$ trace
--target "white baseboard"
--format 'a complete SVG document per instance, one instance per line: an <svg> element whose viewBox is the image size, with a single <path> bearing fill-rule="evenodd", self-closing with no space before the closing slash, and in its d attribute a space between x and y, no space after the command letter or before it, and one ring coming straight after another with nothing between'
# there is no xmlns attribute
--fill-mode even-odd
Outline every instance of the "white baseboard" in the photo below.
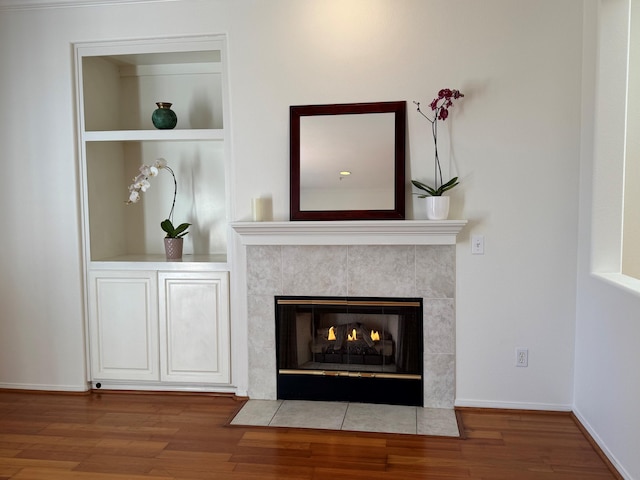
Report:
<svg viewBox="0 0 640 480"><path fill-rule="evenodd" d="M461 399L456 399L454 405L457 407L482 408L503 409L526 410L554 411L569 412L573 410L572 405L566 404L550 404L521 402L502 402L481 400Z"/></svg>
<svg viewBox="0 0 640 480"><path fill-rule="evenodd" d="M212 393L230 393L238 396L235 386L229 385L185 384L181 384L142 382L128 382L122 381L114 382L107 380L100 381L88 382L82 385L52 385L17 383L0 383L0 389L34 391L47 391L52 393L59 392L87 392L93 389L98 389L96 384L100 383L102 389L107 390L114 390L167 392Z"/></svg>
<svg viewBox="0 0 640 480"><path fill-rule="evenodd" d="M626 471L596 432L585 418L581 414L578 409L574 405L573 413L578 420L591 436L603 453L610 461L621 476L626 480L633 480L633 477Z"/></svg>
<svg viewBox="0 0 640 480"><path fill-rule="evenodd" d="M118 381L108 380L93 380L90 384L90 388L96 391L102 390L107 391L111 390L116 391L145 391L162 393L167 392L202 393L215 393L232 394L237 395L235 386L230 385L188 384L181 383L161 382Z"/></svg>
<svg viewBox="0 0 640 480"><path fill-rule="evenodd" d="M56 392L87 392L90 388L88 384L78 385L45 385L41 384L11 383L0 383L0 389L16 390L49 391L53 393Z"/></svg>

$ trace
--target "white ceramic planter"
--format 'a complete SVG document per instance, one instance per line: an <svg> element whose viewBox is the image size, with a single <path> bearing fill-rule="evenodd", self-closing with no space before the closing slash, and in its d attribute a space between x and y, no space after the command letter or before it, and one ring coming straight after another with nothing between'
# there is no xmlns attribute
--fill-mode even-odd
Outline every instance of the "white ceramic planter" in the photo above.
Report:
<svg viewBox="0 0 640 480"><path fill-rule="evenodd" d="M446 196L430 196L426 197L427 217L428 220L445 220L448 218L450 201L450 197Z"/></svg>

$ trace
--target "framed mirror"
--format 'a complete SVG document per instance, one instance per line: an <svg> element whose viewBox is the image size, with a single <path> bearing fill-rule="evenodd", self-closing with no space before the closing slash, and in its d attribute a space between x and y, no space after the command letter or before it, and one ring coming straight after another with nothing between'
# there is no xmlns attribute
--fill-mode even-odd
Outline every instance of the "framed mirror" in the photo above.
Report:
<svg viewBox="0 0 640 480"><path fill-rule="evenodd" d="M290 106L290 220L375 220L390 219L401 220L405 218L405 149L406 101L388 102Z"/></svg>

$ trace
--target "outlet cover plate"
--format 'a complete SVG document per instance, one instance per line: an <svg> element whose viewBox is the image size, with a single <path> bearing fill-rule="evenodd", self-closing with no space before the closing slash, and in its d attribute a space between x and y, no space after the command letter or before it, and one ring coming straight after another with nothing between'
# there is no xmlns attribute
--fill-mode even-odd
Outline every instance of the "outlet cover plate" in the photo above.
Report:
<svg viewBox="0 0 640 480"><path fill-rule="evenodd" d="M517 348L516 351L516 366L519 367L528 367L528 349L524 348Z"/></svg>

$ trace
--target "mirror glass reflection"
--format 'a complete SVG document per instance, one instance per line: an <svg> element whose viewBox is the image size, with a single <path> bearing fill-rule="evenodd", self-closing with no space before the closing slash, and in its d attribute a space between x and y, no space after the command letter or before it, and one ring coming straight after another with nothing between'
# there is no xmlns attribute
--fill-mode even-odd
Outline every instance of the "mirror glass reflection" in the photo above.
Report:
<svg viewBox="0 0 640 480"><path fill-rule="evenodd" d="M290 107L290 220L378 220L405 219L405 194L404 189L405 159L406 101L294 106Z"/></svg>
<svg viewBox="0 0 640 480"><path fill-rule="evenodd" d="M365 115L359 114L350 114L334 116L309 116L300 118L300 209L306 211L339 210L388 210L394 208L394 177L395 113L374 113Z"/></svg>

